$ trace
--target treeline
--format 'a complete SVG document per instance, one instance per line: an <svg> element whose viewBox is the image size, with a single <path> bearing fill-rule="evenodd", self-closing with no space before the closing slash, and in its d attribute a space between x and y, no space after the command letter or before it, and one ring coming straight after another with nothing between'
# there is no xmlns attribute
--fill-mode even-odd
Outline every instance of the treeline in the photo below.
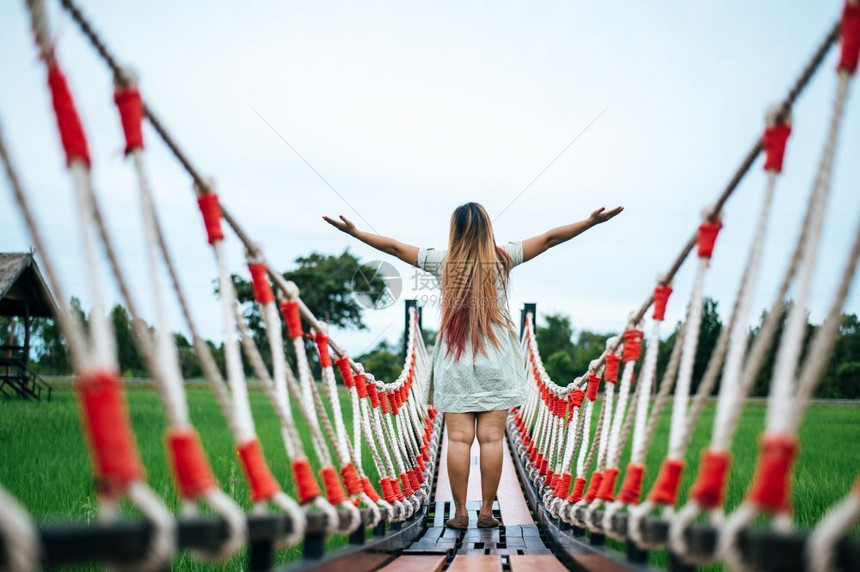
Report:
<svg viewBox="0 0 860 572"><path fill-rule="evenodd" d="M557 383L565 385L587 370L590 361L599 357L605 347L605 341L612 333L598 333L587 330L575 331L569 316L562 314L550 314L540 318L536 328L536 337L548 374ZM842 399L860 399L860 320L856 314L843 314L839 337L817 392L816 397ZM718 311L718 301L706 297L698 346L693 369L693 391L697 390L724 324ZM768 395L779 342L790 304L786 304L782 309L780 325L774 344L770 348L752 391L753 396L763 397ZM658 361L658 380L665 369L680 327L678 322L669 336L661 342ZM810 342L819 326L807 321L801 359L805 356ZM750 344L755 340L767 315L764 311L757 325L750 329Z"/></svg>
<svg viewBox="0 0 860 572"><path fill-rule="evenodd" d="M335 329L367 329L361 317L364 308L352 293L357 290L372 301L384 295L385 283L375 272L364 267L358 258L347 250L338 255L327 255L314 252L296 259L294 269L283 273L284 278L302 286L302 300L314 314ZM54 320L47 318L34 318L31 322L31 367L38 373L45 375L70 375L72 371L66 342ZM118 304L110 309L109 316L115 334L118 364L123 377L148 377L127 310ZM232 275L234 286L242 313L265 362L271 367L271 354L258 306L255 302L251 282L242 276ZM190 340L182 333L174 332L181 370L185 380L203 377L199 359ZM0 344L23 345L24 333L20 319L0 317ZM225 371L224 346L222 342L206 341L217 364ZM79 317L86 328L91 316L83 310L78 298L71 298L71 308ZM318 360L313 343L310 339L307 345L310 362L318 369ZM243 355L246 375L252 376L252 368ZM284 330L284 339L291 348L289 341ZM149 332L154 335L154 329L147 325ZM287 350L288 360L293 351ZM356 277L360 277L361 282L356 284ZM213 294L218 295L216 286Z"/></svg>

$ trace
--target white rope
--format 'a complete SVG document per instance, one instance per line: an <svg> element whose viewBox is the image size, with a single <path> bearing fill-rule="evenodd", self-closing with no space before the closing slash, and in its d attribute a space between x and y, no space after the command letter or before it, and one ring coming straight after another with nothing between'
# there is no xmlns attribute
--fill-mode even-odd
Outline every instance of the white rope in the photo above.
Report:
<svg viewBox="0 0 860 572"><path fill-rule="evenodd" d="M749 337L747 322L754 293L762 255L777 173L768 171L766 188L756 232L754 237L737 297L738 301L738 314L731 336L731 340L722 376L711 444L711 450L725 451L729 449L731 436L728 432L731 411L740 405L740 401L745 396L740 392L739 382Z"/></svg>
<svg viewBox="0 0 860 572"><path fill-rule="evenodd" d="M34 572L40 569L41 541L35 524L24 507L0 486L0 536L3 540L5 556L5 561L0 561L0 569L12 572Z"/></svg>
<svg viewBox="0 0 860 572"><path fill-rule="evenodd" d="M806 409L826 367L833 348L838 338L842 320L842 314L845 302L852 286L860 257L860 222L858 222L854 242L845 265L838 289L827 316L817 332L808 350L807 357L799 374L798 388L792 409L792 418L789 424L789 429L796 434Z"/></svg>
<svg viewBox="0 0 860 572"><path fill-rule="evenodd" d="M830 510L818 524L807 541L806 548L806 558L807 564L813 572L830 572L835 570L835 548L838 541L846 535L860 520L860 482L859 480L849 496Z"/></svg>
<svg viewBox="0 0 860 572"><path fill-rule="evenodd" d="M807 302L814 273L816 258L826 204L830 189L830 184L841 125L844 117L844 108L852 77L847 71L839 71L829 128L811 197L804 241L799 254L798 283L795 295L795 303L790 310L777 355L768 403L765 434L771 436L782 435L793 439L797 428L796 420L788 419L796 405L793 398L795 394L798 356L805 332ZM738 542L739 533L744 527L748 526L759 512L759 507L746 500L727 520L719 537L718 551L723 560L730 566L741 571L751 568L743 559ZM787 514L776 514L773 523L774 527L791 528L791 520Z"/></svg>
<svg viewBox="0 0 860 572"><path fill-rule="evenodd" d="M731 322L729 347L723 369L711 443L709 450L718 453L728 452L731 443L732 417L735 409L740 408L747 393L739 384L749 338L748 319L763 250L778 171L768 171L761 209L748 256L738 288ZM703 509L695 499L690 498L670 525L669 545L676 554L689 564L704 565L714 560L712 555L696 557L690 551L686 539L686 532ZM722 510L713 510L709 512L711 523L719 526L723 520Z"/></svg>
<svg viewBox="0 0 860 572"><path fill-rule="evenodd" d="M226 258L222 241L217 241L212 246L218 270L218 280L222 311L222 330L223 348L228 382L233 400L233 413L239 444L246 443L256 439L246 381L236 334L237 329L235 292Z"/></svg>
<svg viewBox="0 0 860 572"><path fill-rule="evenodd" d="M841 124L844 116L844 107L850 85L851 75L846 72L839 72L837 87L829 131L815 183L815 192L820 198L812 204L813 211L808 235L804 245L793 305L786 320L775 364L766 420L766 432L771 433L782 433L788 430L791 396L794 384L794 377L806 328L807 303L815 272L815 265L826 203L830 188L830 183Z"/></svg>
<svg viewBox="0 0 860 572"><path fill-rule="evenodd" d="M89 167L83 158L71 156L69 169L73 183L79 229L93 307L89 323L89 339L85 341L87 336L69 324L77 322L63 320L69 333L78 338L70 343L76 346L78 374L98 368L113 372L117 371L116 350L113 329L103 306L99 267L96 252L96 238L94 226L98 226L104 242L106 235L93 193ZM154 532L146 557L132 567L139 569L153 569L163 566L171 556L177 543L173 518L158 498L143 482L136 480L125 487L123 492L153 525ZM31 0L28 5L37 41L42 51L43 60L50 73L57 67L50 41L50 29L43 1ZM114 504L101 497L103 514L110 514L109 506ZM20 188L16 190L21 205L23 194ZM7 171L13 172L7 160ZM31 217L27 223L34 223Z"/></svg>
<svg viewBox="0 0 860 572"><path fill-rule="evenodd" d="M156 317L155 356L149 348L147 332L138 332L149 368L153 371L153 378L161 390L162 401L173 429L182 431L191 428L182 376L175 343L168 320L159 277L159 236L157 218L141 149L136 149L131 152L138 181L141 209L143 215L147 263ZM194 551L195 555L205 560L221 560L229 557L243 546L247 537L247 526L242 509L228 496L214 485L202 493L199 499L208 503L218 515L224 518L228 528L228 538L213 552ZM128 296L125 301L139 330L142 324ZM184 503L184 514L196 514L196 506L190 500Z"/></svg>
<svg viewBox="0 0 860 572"><path fill-rule="evenodd" d="M652 388L657 371L657 361L659 353L660 333L661 320L654 320L651 332L648 341L644 361L638 382L641 388L635 407L636 411L634 421L633 439L631 455L631 464L644 464L646 450L645 431Z"/></svg>
<svg viewBox="0 0 860 572"><path fill-rule="evenodd" d="M275 392L274 384L256 345L239 312L238 306L234 306L234 314L242 347L251 365L254 372L260 380L261 384L281 423L284 443L286 447L296 429L290 422L286 411L290 405L279 402ZM303 535L307 512L311 505L306 505L303 511L296 501L284 494L284 501L289 506L288 511L293 521L299 523L283 542L288 545L292 545L298 542ZM314 502L313 506L318 506L326 518L328 532L337 531L340 524L338 516L335 510L329 503L319 504ZM301 449L290 459L294 461L306 457ZM322 438L317 435L318 428L311 428L313 439Z"/></svg>
<svg viewBox="0 0 860 572"><path fill-rule="evenodd" d="M704 284L705 274L709 265L709 259L704 257L699 259L689 310L689 324L682 348L678 377L675 387L670 429L670 439L668 451L668 458L683 460L682 442L695 359L702 319Z"/></svg>

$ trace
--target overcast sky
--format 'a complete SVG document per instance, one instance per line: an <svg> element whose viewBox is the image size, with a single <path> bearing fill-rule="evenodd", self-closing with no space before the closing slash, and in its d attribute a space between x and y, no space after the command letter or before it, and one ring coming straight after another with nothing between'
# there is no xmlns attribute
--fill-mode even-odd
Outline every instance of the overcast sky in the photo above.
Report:
<svg viewBox="0 0 860 572"><path fill-rule="evenodd" d="M288 270L296 257L310 252L339 253L346 247L366 261L382 257L325 224L320 215L346 214L359 225L419 246L445 247L451 210L465 201L480 201L494 217L497 241L519 240L584 217L597 207L625 206L623 215L513 272L512 311L533 300L541 312L566 312L578 329L617 330L640 304L696 227L703 207L716 197L762 128L765 109L781 98L841 10L841 1L784 0L777 9L768 2L543 2L278 2L151 1L139 3L79 0L113 50L141 74L141 89L200 168L215 178L223 201L260 242L276 267ZM72 194L23 2L4 2L0 8L0 118L68 291L89 302L72 205ZM150 317L133 172L124 159L110 76L69 19L49 0L59 55L77 99L94 158L94 175L120 253ZM794 128L775 202L762 277L755 298L756 314L770 303L794 240L818 162L835 85L835 50L794 109ZM146 130L149 165L159 207L196 314L208 338L221 336L211 282L215 273L188 179L151 130ZM824 315L860 214L860 94L850 94L811 305L813 322ZM728 313L765 184L760 161L730 201L705 291ZM402 333L402 304L364 314L370 330L332 333L355 354L384 337L395 341ZM4 178L0 184L0 251L26 251L30 244ZM693 264L687 263L677 278L667 319L678 320L690 293ZM413 295L413 270L394 261L403 278L405 298ZM530 182L593 120L591 127L521 195ZM231 237L230 259L237 273L244 269L241 249ZM258 112L328 183L324 181L258 116ZM860 312L857 288L846 309ZM435 328L438 314L430 311L425 322Z"/></svg>

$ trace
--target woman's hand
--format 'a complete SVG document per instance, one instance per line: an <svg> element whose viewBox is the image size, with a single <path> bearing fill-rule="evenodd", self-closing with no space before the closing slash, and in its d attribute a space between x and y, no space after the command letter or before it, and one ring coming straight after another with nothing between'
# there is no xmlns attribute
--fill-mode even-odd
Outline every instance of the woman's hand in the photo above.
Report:
<svg viewBox="0 0 860 572"><path fill-rule="evenodd" d="M339 215L339 220L334 219L327 216L322 217L326 222L341 231L382 252L396 257L408 264L417 266L418 247L408 245L391 238L382 236L371 232L359 231L356 227L354 223L342 215Z"/></svg>
<svg viewBox="0 0 860 572"><path fill-rule="evenodd" d="M339 221L326 216L322 217L325 221L339 230L351 236L355 236L357 231L355 224L353 223L343 215L339 215Z"/></svg>
<svg viewBox="0 0 860 572"><path fill-rule="evenodd" d="M620 206L607 212L603 206L591 213L588 220L593 226L607 221L616 216L623 211L623 207Z"/></svg>
<svg viewBox="0 0 860 572"><path fill-rule="evenodd" d="M567 241L577 236L583 232L618 215L624 209L620 206L609 211L602 207L594 211L587 219L552 229L543 234L523 241L524 262L530 260L551 248Z"/></svg>

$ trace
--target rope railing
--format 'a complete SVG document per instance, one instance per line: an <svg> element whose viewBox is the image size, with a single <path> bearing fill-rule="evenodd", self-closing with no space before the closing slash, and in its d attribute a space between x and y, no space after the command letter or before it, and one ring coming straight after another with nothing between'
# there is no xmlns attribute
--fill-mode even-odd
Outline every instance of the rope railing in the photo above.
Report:
<svg viewBox="0 0 860 572"><path fill-rule="evenodd" d="M433 409L419 402L429 370L417 307L408 310L405 335L408 341L402 373L392 384L376 380L329 338L327 327L303 304L297 287L265 264L260 247L223 210L211 185L202 180L169 136L164 139L193 176L202 218L217 270L227 376L219 370L193 319L155 207L146 168L141 121L147 113L134 77L118 65L87 24L83 27L115 74L117 104L126 141L126 155L131 158L137 177L144 224L148 274L156 310L155 335L144 326L135 294L121 266L90 176L91 164L85 132L57 58L44 1L27 0L36 42L47 70L54 112L77 199L79 224L94 306L86 333L68 306L50 254L46 250L26 193L0 136L0 154L30 235L37 246L52 289L60 299L58 321L70 348L84 424L99 485L102 525L82 529L42 528L34 536L10 499L7 509L14 526L0 526L0 562L15 562L15 569L29 569L87 558L147 569L160 568L182 547L198 558L224 560L246 544L250 546L248 565L253 569L270 568L275 549L303 542L305 559L321 559L326 534L347 534L353 544L364 544L366 530L397 529L376 539L374 546L404 546L420 532L434 470L441 420ZM176 520L146 485L116 365L113 334L103 309L99 246L103 249L131 319L145 365L160 394L168 419L168 451L175 484L182 498L183 518ZM159 264L163 262L204 370L231 432L254 507L253 515L244 515L236 503L218 488L200 441L190 424L176 349L165 318ZM297 501L284 492L269 466L255 430L241 353L254 371L282 426L284 444L298 492ZM227 220L246 248L256 301L260 306L274 364L270 372L238 308L220 220ZM355 439L349 444L329 352L333 352L350 391ZM321 489L291 413L294 402L309 427L314 460L320 467ZM306 352L303 321L310 326L322 370L323 392L314 381ZM360 462L362 442L370 445L380 478L381 498ZM137 528L120 519L115 505L127 496L145 518ZM105 544L102 526L124 529L123 542ZM281 320L287 327L297 372L293 372L286 359ZM215 518L199 518L195 506L202 500L212 508ZM82 544L55 549L70 538L90 539ZM167 133L159 121L158 132Z"/></svg>
<svg viewBox="0 0 860 572"><path fill-rule="evenodd" d="M626 543L628 559L600 550L606 561L634 568L645 563L648 551L669 548L671 569L722 561L734 569L851 569L860 563L859 543L838 540L858 518L854 491L812 534L791 533L789 482L797 449L797 430L835 342L841 312L857 270L860 226L845 263L824 324L817 330L801 363L799 359L811 282L847 95L860 50L860 3L847 2L841 20L826 37L783 102L769 112L765 131L712 207L706 210L698 230L657 284L654 293L629 320L622 336L609 338L602 356L592 361L586 374L564 388L550 380L542 368L535 335L533 306L526 317L522 333L527 380L532 389L528 403L510 416L508 430L518 454L519 468L527 482L533 507L549 531L560 536L556 547L563 552L569 538L588 534L591 545L602 546L606 535ZM749 351L747 325L777 176L781 169L791 122L790 109L841 34L842 41L833 110L817 176L810 195L807 211L771 312ZM706 276L720 228L724 204L763 150L766 181L760 214L729 321L718 338L695 397L691 395L693 361L697 351ZM726 518L721 515L731 461L727 450L745 400L773 338L786 294L796 280L796 292L777 354L758 466L746 500ZM695 245L699 258L689 303L657 394L649 411L662 323L673 278ZM697 481L680 513L675 511L692 436L708 397L722 378L711 448L705 450ZM673 389L674 393L666 455L657 478L643 501L641 497L645 455L654 437L657 421ZM629 407L633 367L640 356L641 323L652 302L656 306L640 386L633 391L633 404ZM586 379L588 402L582 414L577 407L559 408L558 396L582 388ZM619 494L615 496L620 453L632 432L632 455ZM785 547L795 559L760 552L753 542ZM598 422L591 432L593 410L601 377L604 385ZM772 516L770 528L753 528L753 519L762 512ZM703 510L708 524L696 522ZM575 430L566 432L562 427L572 422ZM619 382L619 363L626 363ZM562 463L553 465L563 450Z"/></svg>
<svg viewBox="0 0 860 572"><path fill-rule="evenodd" d="M441 416L423 400L431 369L416 307L407 308L403 369L394 381L378 380L331 338L329 328L303 303L299 288L266 262L262 247L222 205L217 193L141 95L136 77L125 69L73 0L58 0L114 75L126 154L135 170L146 246L146 272L155 311L154 332L145 327L137 293L122 266L94 185L87 137L58 58L44 0L27 0L34 36L45 69L60 140L66 157L93 309L86 329L71 308L1 131L0 154L15 199L59 304L58 323L68 344L99 500L99 519L92 525L38 525L14 499L0 489L0 566L22 571L89 560L142 569L162 569L180 549L201 560L225 560L247 545L249 569L272 569L276 550L301 543L306 567L343 564L357 549L382 555L378 565L416 539L423 531L439 447ZM759 137L643 305L631 314L621 335L607 339L605 351L568 385L556 383L546 372L537 343L534 306L523 312L522 345L528 401L509 415L508 430L518 472L534 514L565 564L577 563L570 546L628 568L642 567L650 550L668 548L672 569L720 561L734 568L860 568L860 543L840 539L860 517L858 486L809 535L792 531L789 484L798 445L798 428L836 340L841 314L860 260L860 228L846 260L826 318L800 361L806 313L846 103L860 52L860 3L848 0L840 22L831 28L781 103L771 110L763 136ZM840 36L842 47L829 129L801 230L773 308L779 308L793 284L796 298L779 345L756 474L743 503L723 519L724 491L730 468L728 450L743 403L776 333L778 312L772 311L750 350L746 328L776 182L790 130L791 110ZM141 124L145 118L192 179L217 278L225 360L223 372L200 334L162 229L148 172ZM763 151L767 177L760 215L728 323L718 341L696 395L691 397L708 274L725 205ZM116 340L104 306L104 272L112 277L131 316L136 342L167 416L167 451L182 513L177 519L147 484L118 370ZM165 313L165 289L177 300L206 378L230 430L254 509L248 515L219 487L189 414L178 355ZM297 495L290 496L275 477L257 436L243 358L251 368L278 420ZM695 247L699 260L685 317L653 402L661 328L675 276ZM242 245L271 360L267 363L239 308L221 222L226 222ZM686 505L675 512L692 433L716 381L721 381L712 441ZM673 400L666 456L655 483L642 500L645 457L655 438L656 424L669 398ZM326 553L323 541L331 534L347 536L352 546ZM353 420L351 436L337 388L337 374L344 383ZM627 559L601 548L606 535L626 543ZM120 517L119 503L126 498L144 519L131 521ZM643 362L639 368L648 309L655 308ZM322 379L317 384L306 351L315 349ZM293 405L307 427L308 447L297 427ZM631 461L622 472L622 452L632 439ZM753 525L761 513L770 517L768 528ZM368 449L373 466L363 466L363 447ZM207 505L214 515L201 517L199 506ZM589 544L575 539L588 534Z"/></svg>

